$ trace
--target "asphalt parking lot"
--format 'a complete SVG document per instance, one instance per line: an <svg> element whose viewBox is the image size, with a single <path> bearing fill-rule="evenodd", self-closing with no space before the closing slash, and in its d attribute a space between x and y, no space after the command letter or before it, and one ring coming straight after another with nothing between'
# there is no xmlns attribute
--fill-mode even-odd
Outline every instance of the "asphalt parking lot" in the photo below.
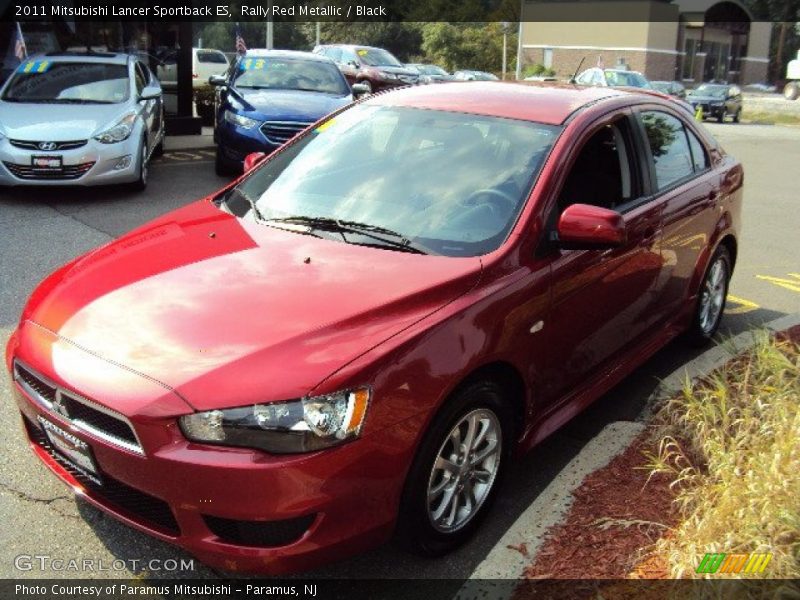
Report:
<svg viewBox="0 0 800 600"><path fill-rule="evenodd" d="M158 215L178 207L220 187L226 181L213 173L213 150L172 152L152 164L150 185L143 195L106 189L72 190L7 190L0 193L0 340L4 345L29 293L46 274L72 257L105 242ZM0 421L0 450L3 456L0 476L0 577L42 576L38 569L19 571L14 564L18 555L45 555L65 559L86 557L111 563L115 558L139 562L103 575L127 577L134 573L150 576L213 577L217 574L195 562L195 569L175 573L156 570L153 560L188 558L182 551L138 533L80 501L38 463L24 442L6 377L0 377L0 405L6 418ZM797 171L800 160L800 128L755 125L707 124L726 149L740 159L745 167L745 201L740 252L730 291L729 305L722 327L725 336L746 331L782 315L800 311L800 266L795 248L800 221L797 205ZM478 537L463 549L443 559L429 561L410 556L390 544L370 553L316 571L313 576L359 578L466 578L515 519L598 430L611 421L635 419L658 380L697 354L676 342L660 352L639 371L521 461L510 472L502 496ZM79 577L81 573L68 571L48 574L57 577Z"/></svg>

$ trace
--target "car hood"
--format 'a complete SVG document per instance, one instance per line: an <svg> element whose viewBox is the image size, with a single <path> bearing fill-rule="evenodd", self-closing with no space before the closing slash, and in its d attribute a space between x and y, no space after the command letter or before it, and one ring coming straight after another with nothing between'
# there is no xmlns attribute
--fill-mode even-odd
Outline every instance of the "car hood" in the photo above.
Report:
<svg viewBox="0 0 800 600"><path fill-rule="evenodd" d="M302 397L339 368L468 291L479 281L481 266L480 258L447 258L357 246L268 227L224 213L208 201L198 202L165 216L65 266L43 282L34 293L22 316L95 355L170 387L198 411Z"/></svg>
<svg viewBox="0 0 800 600"><path fill-rule="evenodd" d="M21 103L0 101L0 126L7 138L31 141L68 141L88 139L97 133L100 129L111 125L126 113L125 104L63 104Z"/></svg>
<svg viewBox="0 0 800 600"><path fill-rule="evenodd" d="M251 90L238 88L234 91L244 103L247 110L259 113L266 120L278 120L314 122L335 110L353 101L351 96L337 96L321 93L285 90Z"/></svg>
<svg viewBox="0 0 800 600"><path fill-rule="evenodd" d="M421 75L415 70L403 67L387 66L369 66L369 68L388 73L391 73L399 75L407 75L415 77L419 77Z"/></svg>
<svg viewBox="0 0 800 600"><path fill-rule="evenodd" d="M706 95L687 95L686 101L690 102L711 103L723 103L726 99L718 97Z"/></svg>

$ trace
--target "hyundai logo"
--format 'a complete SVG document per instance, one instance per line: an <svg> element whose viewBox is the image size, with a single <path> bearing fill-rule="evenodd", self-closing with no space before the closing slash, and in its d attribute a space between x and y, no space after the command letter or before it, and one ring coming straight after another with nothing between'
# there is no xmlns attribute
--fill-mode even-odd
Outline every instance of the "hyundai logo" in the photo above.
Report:
<svg viewBox="0 0 800 600"><path fill-rule="evenodd" d="M53 142L42 142L38 143L38 145L39 150L50 151L55 150L57 147L57 143Z"/></svg>

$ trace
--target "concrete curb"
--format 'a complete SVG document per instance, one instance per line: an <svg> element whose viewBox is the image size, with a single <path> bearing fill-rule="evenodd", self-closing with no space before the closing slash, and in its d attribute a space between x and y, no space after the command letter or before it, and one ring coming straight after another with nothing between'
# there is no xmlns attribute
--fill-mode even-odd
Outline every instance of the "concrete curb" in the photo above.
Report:
<svg viewBox="0 0 800 600"><path fill-rule="evenodd" d="M534 560L548 529L564 520L573 501L571 492L579 486L587 475L605 466L616 456L622 453L645 428L655 406L661 401L681 391L688 382L704 377L756 343L759 330L744 332L712 348L675 370L660 383L648 399L645 409L636 422L617 422L609 424L579 452L536 499L519 517L474 571L455 597L460 600L470 598L495 599L511 597L517 584L509 585L509 580L521 579L524 568ZM800 313L777 318L760 328L774 333L800 326ZM508 546L518 546L523 542L527 544L528 558Z"/></svg>

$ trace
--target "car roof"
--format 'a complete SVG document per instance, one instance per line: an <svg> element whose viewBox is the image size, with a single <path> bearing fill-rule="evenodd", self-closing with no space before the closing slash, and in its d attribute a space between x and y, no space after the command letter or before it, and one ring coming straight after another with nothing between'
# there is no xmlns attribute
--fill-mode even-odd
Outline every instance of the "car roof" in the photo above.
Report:
<svg viewBox="0 0 800 600"><path fill-rule="evenodd" d="M256 48L254 49L248 49L245 55L247 57L280 58L307 60L326 63L333 62L329 58L312 52L288 50L273 50Z"/></svg>
<svg viewBox="0 0 800 600"><path fill-rule="evenodd" d="M366 100L367 105L403 106L477 114L525 120L555 125L561 124L575 111L602 100L627 96L634 98L637 94L615 88L580 86L570 84L527 82L454 82L444 86L419 86L402 88L386 93L379 93Z"/></svg>
<svg viewBox="0 0 800 600"><path fill-rule="evenodd" d="M53 52L35 57L29 57L27 60L34 58L43 59L54 62L70 62L93 63L102 63L126 65L133 56L127 53L99 52L86 52L65 51L61 52Z"/></svg>

